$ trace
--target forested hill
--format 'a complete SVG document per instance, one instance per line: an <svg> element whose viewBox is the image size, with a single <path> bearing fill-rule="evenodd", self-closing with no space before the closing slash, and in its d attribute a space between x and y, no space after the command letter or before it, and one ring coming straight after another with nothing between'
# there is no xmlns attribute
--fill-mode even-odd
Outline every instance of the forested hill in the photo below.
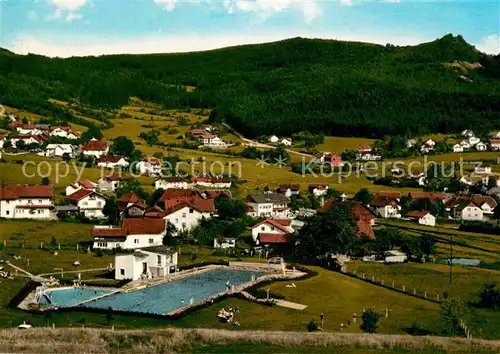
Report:
<svg viewBox="0 0 500 354"><path fill-rule="evenodd" d="M108 107L121 107L132 96L174 107L185 106L215 108L212 119L226 120L248 136L267 134L287 135L302 130L337 135L380 137L385 135L456 131L465 128L480 130L500 128L500 56L488 56L477 51L461 37L450 34L432 42L414 46L398 47L349 42L295 38L273 43L241 46L196 53L149 55L122 55L61 59L53 59L36 55L17 55L0 49L0 103L44 114L58 114L47 100L51 98L74 101L93 106ZM195 86L194 92L184 92L181 85Z"/></svg>

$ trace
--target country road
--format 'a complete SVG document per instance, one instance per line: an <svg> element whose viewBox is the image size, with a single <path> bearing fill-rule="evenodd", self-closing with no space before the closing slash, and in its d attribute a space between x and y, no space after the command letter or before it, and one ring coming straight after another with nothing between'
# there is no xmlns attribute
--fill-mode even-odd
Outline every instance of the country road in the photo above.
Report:
<svg viewBox="0 0 500 354"><path fill-rule="evenodd" d="M222 126L223 125L236 135L242 140L245 141L241 144L244 146L251 146L270 149L276 149L276 147L277 146L258 142L257 141L246 138L240 133L226 123L222 123ZM300 152L289 149L285 149L286 152L293 154L305 157L312 158L315 156L313 155Z"/></svg>

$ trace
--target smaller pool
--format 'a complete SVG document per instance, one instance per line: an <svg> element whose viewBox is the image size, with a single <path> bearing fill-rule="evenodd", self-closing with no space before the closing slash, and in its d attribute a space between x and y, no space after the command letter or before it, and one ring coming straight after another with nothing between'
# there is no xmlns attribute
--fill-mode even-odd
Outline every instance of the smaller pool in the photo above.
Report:
<svg viewBox="0 0 500 354"><path fill-rule="evenodd" d="M459 258L453 258L451 261L452 264L455 265L475 266L477 266L479 265L481 261L477 259ZM447 259L448 264L450 260L451 259Z"/></svg>
<svg viewBox="0 0 500 354"><path fill-rule="evenodd" d="M47 296L42 296L40 303L42 305L50 305L60 307L70 307L75 305L81 302L103 295L107 294L111 292L111 290L107 290L92 288L63 288L59 289L55 289L46 291Z"/></svg>

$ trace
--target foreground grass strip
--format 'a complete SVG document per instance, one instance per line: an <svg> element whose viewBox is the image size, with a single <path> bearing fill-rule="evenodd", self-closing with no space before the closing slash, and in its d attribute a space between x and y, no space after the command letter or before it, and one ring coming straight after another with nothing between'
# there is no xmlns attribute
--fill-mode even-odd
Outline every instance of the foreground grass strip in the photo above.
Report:
<svg viewBox="0 0 500 354"><path fill-rule="evenodd" d="M466 351L475 352L498 352L500 348L500 341L470 340L459 338L433 337L415 337L407 335L347 334L279 332L245 331L216 330L212 329L176 329L117 331L98 329L52 328L35 328L30 330L22 331L15 329L0 330L0 348L7 352L26 352L49 353L60 352L71 353L94 352L163 352L182 351L207 345L214 345L225 346L246 343L258 347L273 346L287 348L294 350L302 348L315 348L372 349L384 349L384 351L401 352L397 349L454 352Z"/></svg>

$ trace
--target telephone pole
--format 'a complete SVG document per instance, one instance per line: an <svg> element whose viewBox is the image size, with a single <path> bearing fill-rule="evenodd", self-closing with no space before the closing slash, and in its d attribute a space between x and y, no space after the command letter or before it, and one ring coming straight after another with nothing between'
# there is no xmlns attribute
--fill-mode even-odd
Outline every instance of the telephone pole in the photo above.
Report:
<svg viewBox="0 0 500 354"><path fill-rule="evenodd" d="M451 297L452 283L452 270L453 252L453 235L450 235L450 249L449 268L449 290L450 294L449 294Z"/></svg>

